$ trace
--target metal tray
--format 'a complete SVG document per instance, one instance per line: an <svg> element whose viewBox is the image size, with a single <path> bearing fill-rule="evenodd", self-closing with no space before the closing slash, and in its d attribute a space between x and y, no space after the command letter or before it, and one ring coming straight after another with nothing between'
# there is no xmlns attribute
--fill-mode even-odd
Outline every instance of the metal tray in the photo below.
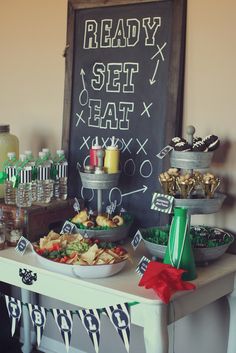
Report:
<svg viewBox="0 0 236 353"><path fill-rule="evenodd" d="M189 214L209 214L217 212L221 209L223 203L226 197L226 195L219 193L215 193L213 198L209 198L209 199L205 198L179 199L175 198L174 203L174 207L183 207L187 209Z"/></svg>
<svg viewBox="0 0 236 353"><path fill-rule="evenodd" d="M211 162L214 152L196 152L186 151L188 152L176 151L172 150L170 153L170 163L171 167L173 167L183 169L202 169L209 168L211 163Z"/></svg>
<svg viewBox="0 0 236 353"><path fill-rule="evenodd" d="M101 190L102 189L109 189L114 187L118 185L119 175L120 177L120 172L116 173L108 174L109 173L99 174L94 174L86 173L79 171L83 187L86 188Z"/></svg>
<svg viewBox="0 0 236 353"><path fill-rule="evenodd" d="M98 239L102 241L117 242L126 239L129 235L130 228L132 224L131 220L129 223L119 226L115 228L111 228L106 230L86 229L81 229L76 227L76 232L81 234L82 236L86 236L85 235L89 238L93 238Z"/></svg>
<svg viewBox="0 0 236 353"><path fill-rule="evenodd" d="M231 235L231 241L228 243L220 246L205 248L193 248L193 253L195 261L200 264L215 260L222 256L227 250L229 246L233 243L234 239L235 238ZM167 247L166 245L162 245L153 243L144 239L143 239L145 246L151 255L159 259L164 259L165 254Z"/></svg>

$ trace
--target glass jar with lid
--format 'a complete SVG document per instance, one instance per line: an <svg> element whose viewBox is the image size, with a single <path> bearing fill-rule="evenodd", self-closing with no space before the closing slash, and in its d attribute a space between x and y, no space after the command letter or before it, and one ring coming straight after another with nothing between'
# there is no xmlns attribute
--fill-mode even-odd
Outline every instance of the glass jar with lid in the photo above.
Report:
<svg viewBox="0 0 236 353"><path fill-rule="evenodd" d="M19 154L19 142L18 138L14 135L10 133L10 125L8 124L0 124L0 171L2 171L4 162L7 160L7 153L10 152L15 152L16 154L16 158L18 158ZM4 189L3 185L0 185L0 198L2 198L4 194Z"/></svg>

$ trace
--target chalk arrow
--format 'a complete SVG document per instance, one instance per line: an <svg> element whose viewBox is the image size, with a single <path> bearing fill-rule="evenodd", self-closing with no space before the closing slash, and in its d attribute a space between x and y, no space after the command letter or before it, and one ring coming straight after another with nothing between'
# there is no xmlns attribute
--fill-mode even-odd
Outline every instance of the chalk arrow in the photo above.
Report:
<svg viewBox="0 0 236 353"><path fill-rule="evenodd" d="M82 67L81 69L80 74L82 78L83 87L85 90L85 84L84 80L85 72Z"/></svg>
<svg viewBox="0 0 236 353"><path fill-rule="evenodd" d="M122 197L132 194L139 192L144 192L142 193L146 192L147 188L148 190L147 186L143 185L143 188L136 190L123 194L122 193Z"/></svg>
<svg viewBox="0 0 236 353"><path fill-rule="evenodd" d="M155 78L157 71L157 70L159 66L159 60L157 60L155 67L155 68L152 78L150 79L149 80L150 85L152 85L157 81L153 78Z"/></svg>

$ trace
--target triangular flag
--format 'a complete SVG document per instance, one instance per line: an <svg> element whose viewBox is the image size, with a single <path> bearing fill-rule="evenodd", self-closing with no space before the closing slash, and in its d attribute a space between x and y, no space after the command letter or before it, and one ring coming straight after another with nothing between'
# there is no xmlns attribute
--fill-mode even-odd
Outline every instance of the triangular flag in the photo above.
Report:
<svg viewBox="0 0 236 353"><path fill-rule="evenodd" d="M41 307L37 305L33 305L29 303L27 303L32 323L36 331L37 342L37 346L39 347L43 333L45 327L46 321L46 312L45 308Z"/></svg>
<svg viewBox="0 0 236 353"><path fill-rule="evenodd" d="M72 333L73 321L71 313L69 310L55 309L51 309L53 310L53 314L57 325L59 329L63 339L66 346L66 350L68 351L70 346L70 342Z"/></svg>
<svg viewBox="0 0 236 353"><path fill-rule="evenodd" d="M11 328L11 335L13 336L15 332L16 327L16 323L19 322L21 316L22 310L21 301L11 297L5 295L5 299L9 317L12 321Z"/></svg>
<svg viewBox="0 0 236 353"><path fill-rule="evenodd" d="M129 307L127 303L123 303L125 304L119 304L105 308L104 310L106 314L109 318L120 336L124 344L127 351L128 353L129 351L130 339L130 318Z"/></svg>
<svg viewBox="0 0 236 353"><path fill-rule="evenodd" d="M85 309L83 310L76 311L76 312L81 320L83 325L85 328L94 346L96 353L98 353L99 349L100 335L100 312L96 309Z"/></svg>

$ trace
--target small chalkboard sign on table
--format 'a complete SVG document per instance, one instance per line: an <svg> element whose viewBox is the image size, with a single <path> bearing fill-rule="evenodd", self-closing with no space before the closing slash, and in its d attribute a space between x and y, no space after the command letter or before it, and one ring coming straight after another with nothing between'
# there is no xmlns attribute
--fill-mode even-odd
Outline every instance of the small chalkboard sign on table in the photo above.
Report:
<svg viewBox="0 0 236 353"><path fill-rule="evenodd" d="M172 137L178 135L181 130L184 49L185 41L186 0L141 1L123 0L91 1L71 0L68 3L68 29L67 34L65 94L63 130L63 147L67 153L69 164L69 192L71 197L77 196L83 198L95 207L96 203L94 190L83 188L77 169L77 162L82 167L89 163L89 150L96 136L104 148L110 145L112 136L117 137L121 158L120 163L121 175L118 187L105 191L104 200L117 203L117 207L123 207L135 216L136 227L158 225L160 214L150 209L153 194L158 188L158 176L166 166L168 158L158 159L157 154L169 141Z"/></svg>

